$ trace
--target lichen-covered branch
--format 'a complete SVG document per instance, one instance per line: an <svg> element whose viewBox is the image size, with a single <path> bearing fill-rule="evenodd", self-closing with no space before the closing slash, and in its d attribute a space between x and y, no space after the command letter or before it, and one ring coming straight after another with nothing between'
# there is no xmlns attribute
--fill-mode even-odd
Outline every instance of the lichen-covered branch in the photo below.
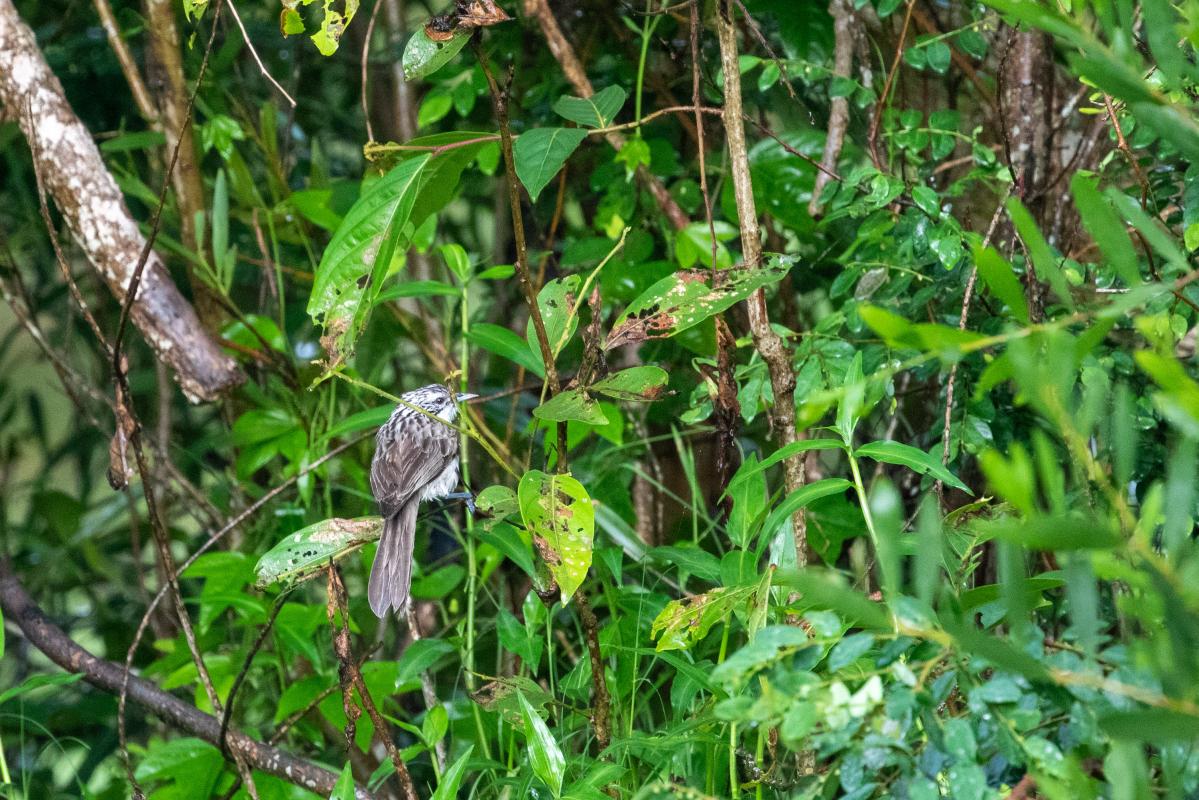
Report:
<svg viewBox="0 0 1199 800"><path fill-rule="evenodd" d="M39 167L48 191L93 267L99 272L115 296L121 301L145 242L111 174L107 171L92 137L69 106L61 85L39 50L32 31L22 22L11 0L0 0L0 101L18 121L39 160ZM132 310L132 320L161 360L171 366L184 393L193 401L213 400L245 379L236 365L205 332L195 312L170 279L162 260L151 252Z"/></svg>

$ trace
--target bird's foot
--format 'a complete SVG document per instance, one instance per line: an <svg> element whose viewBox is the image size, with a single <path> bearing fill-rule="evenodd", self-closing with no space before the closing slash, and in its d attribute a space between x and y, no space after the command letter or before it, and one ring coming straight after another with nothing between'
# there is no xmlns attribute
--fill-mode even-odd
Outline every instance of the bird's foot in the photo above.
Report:
<svg viewBox="0 0 1199 800"><path fill-rule="evenodd" d="M447 495L442 499L447 500L463 500L467 509L472 516L476 514L476 505L474 495L470 492L455 492Z"/></svg>

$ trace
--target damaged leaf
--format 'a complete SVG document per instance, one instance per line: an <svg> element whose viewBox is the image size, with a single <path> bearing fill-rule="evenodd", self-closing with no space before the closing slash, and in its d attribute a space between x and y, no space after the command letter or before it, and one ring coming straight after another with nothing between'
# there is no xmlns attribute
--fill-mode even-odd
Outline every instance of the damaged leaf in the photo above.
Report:
<svg viewBox="0 0 1199 800"><path fill-rule="evenodd" d="M470 695L471 700L487 711L501 714L508 723L519 726L523 721L520 698L523 695L527 702L538 712L554 700L552 696L533 680L524 676L498 677L484 684L475 692Z"/></svg>
<svg viewBox="0 0 1199 800"><path fill-rule="evenodd" d="M276 583L295 583L306 579L319 572L332 560L338 560L366 543L377 540L382 533L383 521L381 517L373 516L353 519L333 518L316 523L289 535L260 558L255 568L257 587L264 588Z"/></svg>
<svg viewBox="0 0 1199 800"><path fill-rule="evenodd" d="M465 29L453 30L440 39L436 31L431 32L427 26L416 31L409 39L404 51L402 62L405 80L411 81L420 79L432 74L445 65L459 53L471 37L472 31Z"/></svg>
<svg viewBox="0 0 1199 800"><path fill-rule="evenodd" d="M608 418L600 407L598 402L579 389L564 390L535 409L532 414L538 419L554 422L579 421L591 425L604 425L608 423Z"/></svg>
<svg viewBox="0 0 1199 800"><path fill-rule="evenodd" d="M656 651L685 650L702 640L714 624L728 619L732 612L749 602L759 587L755 584L730 588L721 587L699 595L669 602L652 622L651 637L657 640Z"/></svg>
<svg viewBox="0 0 1199 800"><path fill-rule="evenodd" d="M650 365L627 368L608 376L593 384L591 390L618 400L631 401L651 401L659 398L669 379L668 373L660 367Z"/></svg>
<svg viewBox="0 0 1199 800"><path fill-rule="evenodd" d="M337 51L341 38L358 9L360 0L344 0L341 12L332 8L337 0L323 0L323 15L320 27L311 39L323 56L331 56Z"/></svg>
<svg viewBox="0 0 1199 800"><path fill-rule="evenodd" d="M758 289L781 280L795 262L795 257L772 255L764 266L757 269L743 268L717 271L715 286L708 271L697 272L681 271L659 280L637 297L615 323L606 344L606 349L672 336L696 325L714 315L723 312Z"/></svg>
<svg viewBox="0 0 1199 800"><path fill-rule="evenodd" d="M591 498L580 482L568 474L549 475L536 469L523 475L518 487L520 511L526 527L530 531L535 546L559 586L563 603L567 604L587 575L592 559L595 513Z"/></svg>

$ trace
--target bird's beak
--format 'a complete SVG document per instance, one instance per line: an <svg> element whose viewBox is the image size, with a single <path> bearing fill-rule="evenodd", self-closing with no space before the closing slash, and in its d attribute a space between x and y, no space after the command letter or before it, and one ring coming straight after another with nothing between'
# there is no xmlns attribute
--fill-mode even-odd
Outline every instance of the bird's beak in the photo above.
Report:
<svg viewBox="0 0 1199 800"><path fill-rule="evenodd" d="M472 393L459 393L456 397L457 402L462 403L474 398L477 398L479 395Z"/></svg>

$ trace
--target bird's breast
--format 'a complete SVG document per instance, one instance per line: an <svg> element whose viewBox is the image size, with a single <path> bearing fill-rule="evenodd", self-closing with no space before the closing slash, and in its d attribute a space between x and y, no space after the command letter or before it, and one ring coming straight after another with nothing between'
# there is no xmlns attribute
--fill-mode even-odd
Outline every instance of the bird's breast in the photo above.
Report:
<svg viewBox="0 0 1199 800"><path fill-rule="evenodd" d="M426 485L421 495L421 501L437 500L453 492L458 484L459 460L455 458L448 464L440 474Z"/></svg>

